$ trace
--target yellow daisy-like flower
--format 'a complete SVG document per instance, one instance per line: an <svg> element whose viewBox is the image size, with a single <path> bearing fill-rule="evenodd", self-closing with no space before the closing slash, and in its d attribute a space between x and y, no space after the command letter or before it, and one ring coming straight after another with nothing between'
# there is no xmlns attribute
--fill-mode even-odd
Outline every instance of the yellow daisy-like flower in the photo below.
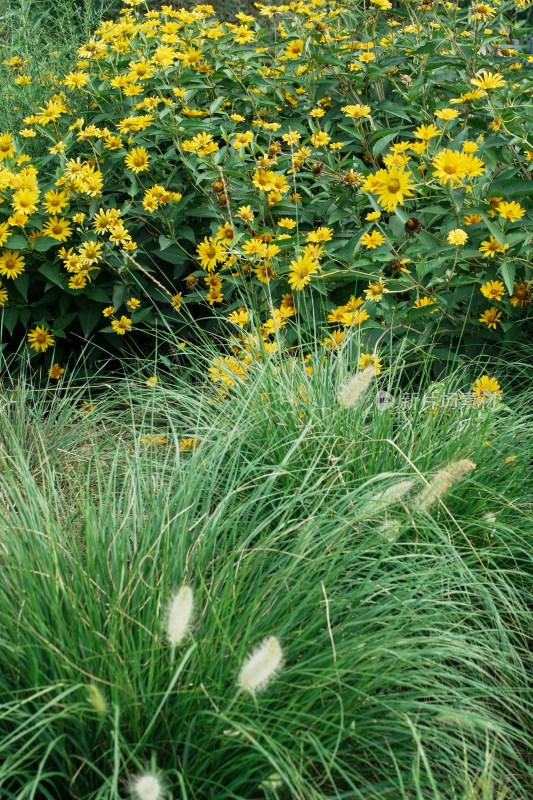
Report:
<svg viewBox="0 0 533 800"><path fill-rule="evenodd" d="M158 378L155 376L151 376L146 380L146 384L149 388L153 388L158 382Z"/></svg>
<svg viewBox="0 0 533 800"><path fill-rule="evenodd" d="M331 240L333 236L333 230L329 228L325 227L321 227L314 231L310 232L307 236L307 242L318 243L323 242L327 242Z"/></svg>
<svg viewBox="0 0 533 800"><path fill-rule="evenodd" d="M489 281L480 287L481 292L486 298L491 299L498 301L502 299L505 289L503 282L499 281Z"/></svg>
<svg viewBox="0 0 533 800"><path fill-rule="evenodd" d="M4 250L0 258L0 275L4 276L11 279L14 279L24 271L25 267L24 257L20 255L18 251Z"/></svg>
<svg viewBox="0 0 533 800"><path fill-rule="evenodd" d="M126 305L128 305L132 311L133 311L140 306L141 302L139 299L131 297L127 302Z"/></svg>
<svg viewBox="0 0 533 800"><path fill-rule="evenodd" d="M113 306L109 306L105 308L104 308L102 312L102 314L106 317L110 316L111 315L115 312L115 308Z"/></svg>
<svg viewBox="0 0 533 800"><path fill-rule="evenodd" d="M64 374L65 370L64 368L60 367L59 363L54 363L52 367L48 370L48 374L51 379L58 380Z"/></svg>
<svg viewBox="0 0 533 800"><path fill-rule="evenodd" d="M502 315L502 311L498 310L496 307L492 307L484 312L479 319L479 321L484 323L490 328L497 329L497 323L499 322Z"/></svg>
<svg viewBox="0 0 533 800"><path fill-rule="evenodd" d="M226 252L223 245L220 241L216 241L211 237L205 237L203 242L197 246L197 256L202 268L211 271L215 269L217 262L225 260Z"/></svg>
<svg viewBox="0 0 533 800"><path fill-rule="evenodd" d="M317 272L319 268L319 263L308 253L306 253L290 263L289 284L291 289L302 290L310 281L311 275Z"/></svg>
<svg viewBox="0 0 533 800"><path fill-rule="evenodd" d="M12 135L9 133L5 134L0 134L0 162L7 158L12 158L14 154L14 144Z"/></svg>
<svg viewBox="0 0 533 800"><path fill-rule="evenodd" d="M479 252L483 253L484 257L488 257L493 258L496 253L501 253L505 251L509 246L509 245L502 246L491 234L489 240L482 242L479 248Z"/></svg>
<svg viewBox="0 0 533 800"><path fill-rule="evenodd" d="M455 109L448 108L444 108L435 112L435 116L436 116L444 121L450 121L457 118L459 116L459 112Z"/></svg>
<svg viewBox="0 0 533 800"><path fill-rule="evenodd" d="M370 117L370 107L366 105L358 104L348 105L341 108L341 111L348 117L354 121L364 118Z"/></svg>
<svg viewBox="0 0 533 800"><path fill-rule="evenodd" d="M292 230L297 224L295 220L290 218L283 218L279 220L278 221L278 226Z"/></svg>
<svg viewBox="0 0 533 800"><path fill-rule="evenodd" d="M9 299L9 296L7 290L3 287L2 287L0 283L0 307L1 307L5 306Z"/></svg>
<svg viewBox="0 0 533 800"><path fill-rule="evenodd" d="M64 191L51 190L44 195L44 199L42 202L45 211L51 214L60 212L69 204L70 192Z"/></svg>
<svg viewBox="0 0 533 800"><path fill-rule="evenodd" d="M428 125L420 125L414 132L415 137L425 142L429 141L432 138L437 136L443 132L438 129L432 124Z"/></svg>
<svg viewBox="0 0 533 800"><path fill-rule="evenodd" d="M499 214L504 218L512 222L522 218L525 213L525 209L521 207L519 203L513 201L511 202L500 202L497 209Z"/></svg>
<svg viewBox="0 0 533 800"><path fill-rule="evenodd" d="M11 234L9 223L0 223L0 245L3 245L7 240Z"/></svg>
<svg viewBox="0 0 533 800"><path fill-rule="evenodd" d="M383 208L390 212L394 211L399 203L404 205L404 197L413 196L412 185L412 177L410 173L404 171L403 166L393 166L389 170L383 169L379 170L373 177L369 191L378 196L378 201Z"/></svg>
<svg viewBox="0 0 533 800"><path fill-rule="evenodd" d="M381 359L374 354L370 353L361 353L359 359L359 363L358 365L360 370L364 370L368 367L373 366L374 368L375 375L379 375L381 373L381 369L382 363Z"/></svg>
<svg viewBox="0 0 533 800"><path fill-rule="evenodd" d="M42 234L63 242L72 234L72 228L68 220L64 218L59 219L57 216L53 216L43 225Z"/></svg>
<svg viewBox="0 0 533 800"><path fill-rule="evenodd" d="M459 228L454 229L448 233L447 238L448 243L457 246L461 246L465 244L468 239L468 234L463 230Z"/></svg>
<svg viewBox="0 0 533 800"><path fill-rule="evenodd" d="M365 291L366 296L366 300L378 302L382 299L384 293L388 291L380 279L379 281L374 283L369 282L368 287Z"/></svg>
<svg viewBox="0 0 533 800"><path fill-rule="evenodd" d="M453 187L456 184L461 184L463 178L466 177L467 171L466 155L458 151L453 151L449 149L445 149L436 156L432 163L435 168L433 175L438 177L443 186L448 180Z"/></svg>
<svg viewBox="0 0 533 800"><path fill-rule="evenodd" d="M182 292L180 292L175 295L171 297L171 304L175 311L180 311L182 303Z"/></svg>
<svg viewBox="0 0 533 800"><path fill-rule="evenodd" d="M303 51L304 45L303 40L299 39L293 41L288 44L285 53L286 57L291 59L295 59L299 58Z"/></svg>
<svg viewBox="0 0 533 800"><path fill-rule="evenodd" d="M361 238L360 243L368 249L375 249L385 242L385 237L378 231L374 230L374 231L364 234Z"/></svg>
<svg viewBox="0 0 533 800"><path fill-rule="evenodd" d="M380 218L381 216L381 212L377 211L376 211L368 213L365 217L365 221L374 221Z"/></svg>
<svg viewBox="0 0 533 800"><path fill-rule="evenodd" d="M142 147L133 148L124 159L127 167L133 172L138 173L147 170L150 157L146 148Z"/></svg>
<svg viewBox="0 0 533 800"><path fill-rule="evenodd" d="M252 142L253 138L253 132L248 131L241 133L237 133L234 141L233 146L237 149L248 146Z"/></svg>
<svg viewBox="0 0 533 800"><path fill-rule="evenodd" d="M54 346L54 341L53 334L50 334L48 328L37 326L26 335L30 344L31 348L37 351L45 352L49 346Z"/></svg>
<svg viewBox="0 0 533 800"><path fill-rule="evenodd" d="M491 73L486 70L483 70L482 74L476 78L471 79L470 83L485 91L505 86L505 78L499 73Z"/></svg>
<svg viewBox="0 0 533 800"><path fill-rule="evenodd" d="M111 324L114 332L120 335L124 335L126 331L131 331L132 327L132 320L123 315L122 314L120 320L112 320Z"/></svg>
<svg viewBox="0 0 533 800"><path fill-rule="evenodd" d="M476 404L480 405L486 401L494 401L500 398L503 392L499 384L495 379L483 374L483 376L474 383L473 392Z"/></svg>

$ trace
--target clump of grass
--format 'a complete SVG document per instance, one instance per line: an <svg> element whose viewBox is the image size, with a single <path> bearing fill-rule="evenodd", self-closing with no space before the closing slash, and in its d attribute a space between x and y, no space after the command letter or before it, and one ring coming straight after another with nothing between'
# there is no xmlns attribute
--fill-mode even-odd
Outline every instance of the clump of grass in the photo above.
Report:
<svg viewBox="0 0 533 800"><path fill-rule="evenodd" d="M315 365L311 376L302 365L265 363L250 381L236 384L225 403L156 364L144 366L160 379L154 387L133 374L92 398L92 411L78 416L75 383L63 385L51 405L19 384L6 407L0 457L0 601L1 791L7 797L119 798L144 775L178 796L253 798L260 796L390 798L499 798L524 795L532 774L529 725L531 680L527 607L531 577L527 539L531 519L522 507L527 485L523 463L531 451L531 396L489 412L379 411L374 394L380 384L394 394L402 378L382 376L355 407L343 408L336 400L348 372L341 359ZM412 516L406 492L422 491L444 465L468 457L478 465L423 515ZM185 622L174 647L168 639L168 614L179 586L191 589ZM244 691L243 671L261 656L262 691ZM450 391L465 379L458 371L445 384ZM76 460L77 481L67 479L69 461ZM511 449L518 456L514 468L505 460ZM405 495L393 488L409 480Z"/></svg>

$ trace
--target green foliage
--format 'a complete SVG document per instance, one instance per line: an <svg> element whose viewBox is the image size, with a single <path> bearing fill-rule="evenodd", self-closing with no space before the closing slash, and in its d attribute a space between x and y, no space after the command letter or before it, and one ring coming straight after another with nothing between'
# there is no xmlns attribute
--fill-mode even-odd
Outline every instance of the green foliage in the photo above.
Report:
<svg viewBox="0 0 533 800"><path fill-rule="evenodd" d="M182 338L196 338L192 318L227 341L230 325L215 320L236 311L264 327L244 335L244 361L262 337L268 349L276 332L289 344L305 333L307 341L325 334L328 322L337 326L336 343L355 328L370 351L391 331L395 341L437 339L456 349L461 341L473 350L520 337L530 304L531 84L526 56L508 47L499 29L516 17L514 6L466 9L388 9L386 0L366 10L351 3L277 9L260 5L257 20L244 14L234 23L218 24L209 5L192 12L168 7L143 13L137 3L128 3L117 21L102 23L86 46L78 48L78 61L51 99L36 107L12 142L4 135L0 240L6 248L0 262L5 287L3 324L16 348L24 330L37 325L53 333L62 353L91 337L107 350L123 343L116 335L147 331L163 321ZM47 155L31 156L33 142L46 143ZM19 253L19 270L12 271L12 253ZM84 250L102 244L90 258ZM297 313L298 330L287 319Z"/></svg>
<svg viewBox="0 0 533 800"><path fill-rule="evenodd" d="M335 396L347 377L344 359L318 363L310 376L301 362L288 369L265 363L255 381L238 384L231 404L219 404L193 388L192 374L179 377L162 363L142 362L143 373L129 374L89 398L80 379L42 393L23 381L3 383L0 425L0 602L0 790L6 798L73 796L85 800L119 800L133 777L152 772L163 780L166 798L352 797L373 799L490 800L524 796L531 781L529 597L531 583L530 534L531 391L514 400L502 378L505 398L494 408L444 408L396 406L380 412L372 385L355 408L341 408ZM267 635L280 639L285 663L265 691L253 697L237 690L237 677L245 658ZM478 467L445 494L430 515L417 512L416 496L444 465L463 458L472 458ZM165 640L165 611L177 588L190 584L195 598L191 631L174 653ZM484 367L473 363L441 383L441 396L467 390ZM400 370L379 383L396 396L401 386ZM389 493L406 479L414 482L401 501ZM197 353L199 376L214 353ZM531 360L518 376L531 378ZM152 375L160 378L153 388L143 385Z"/></svg>

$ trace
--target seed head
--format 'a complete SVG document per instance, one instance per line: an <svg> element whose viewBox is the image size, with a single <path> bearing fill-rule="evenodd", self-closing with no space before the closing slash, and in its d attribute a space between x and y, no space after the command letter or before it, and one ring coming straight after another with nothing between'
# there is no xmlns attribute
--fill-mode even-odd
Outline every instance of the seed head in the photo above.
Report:
<svg viewBox="0 0 533 800"><path fill-rule="evenodd" d="M166 631L169 644L174 647L178 646L186 636L190 622L193 608L193 594L192 589L188 586L182 586L175 594L169 609L167 621Z"/></svg>
<svg viewBox="0 0 533 800"><path fill-rule="evenodd" d="M282 649L278 640L274 635L266 638L252 654L248 656L243 665L239 674L237 683L240 688L252 694L265 689L279 668L281 664L283 657Z"/></svg>
<svg viewBox="0 0 533 800"><path fill-rule="evenodd" d="M431 506L435 502L439 499L459 480L470 471L477 467L470 459L463 459L458 461L452 462L438 472L429 484L414 501L414 511L427 511Z"/></svg>
<svg viewBox="0 0 533 800"><path fill-rule="evenodd" d="M99 688L94 684L90 684L87 689L88 701L99 716L103 717L107 714L108 708L106 700Z"/></svg>
<svg viewBox="0 0 533 800"><path fill-rule="evenodd" d="M161 783L154 775L144 775L136 778L132 785L131 790L137 800L159 800L163 794L163 788Z"/></svg>
<svg viewBox="0 0 533 800"><path fill-rule="evenodd" d="M371 365L360 371L349 380L340 391L338 397L339 404L346 408L355 406L361 398L371 382L376 373L374 365Z"/></svg>

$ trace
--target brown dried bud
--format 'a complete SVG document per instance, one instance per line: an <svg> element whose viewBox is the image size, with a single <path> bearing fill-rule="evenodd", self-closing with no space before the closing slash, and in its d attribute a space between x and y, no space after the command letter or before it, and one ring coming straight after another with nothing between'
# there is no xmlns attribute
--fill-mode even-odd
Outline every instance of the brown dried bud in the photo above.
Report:
<svg viewBox="0 0 533 800"><path fill-rule="evenodd" d="M191 274L186 278L185 283L186 291L191 292L196 288L199 282L198 278L195 274Z"/></svg>
<svg viewBox="0 0 533 800"><path fill-rule="evenodd" d="M417 233L422 229L422 224L420 219L416 217L409 217L406 222L404 227L406 232L411 236L413 236Z"/></svg>
<svg viewBox="0 0 533 800"><path fill-rule="evenodd" d="M319 161L312 165L312 172L315 177L320 177L323 171L325 166L323 162Z"/></svg>
<svg viewBox="0 0 533 800"><path fill-rule="evenodd" d="M217 200L218 207L222 208L226 207L227 203L227 195L224 193L218 195Z"/></svg>

